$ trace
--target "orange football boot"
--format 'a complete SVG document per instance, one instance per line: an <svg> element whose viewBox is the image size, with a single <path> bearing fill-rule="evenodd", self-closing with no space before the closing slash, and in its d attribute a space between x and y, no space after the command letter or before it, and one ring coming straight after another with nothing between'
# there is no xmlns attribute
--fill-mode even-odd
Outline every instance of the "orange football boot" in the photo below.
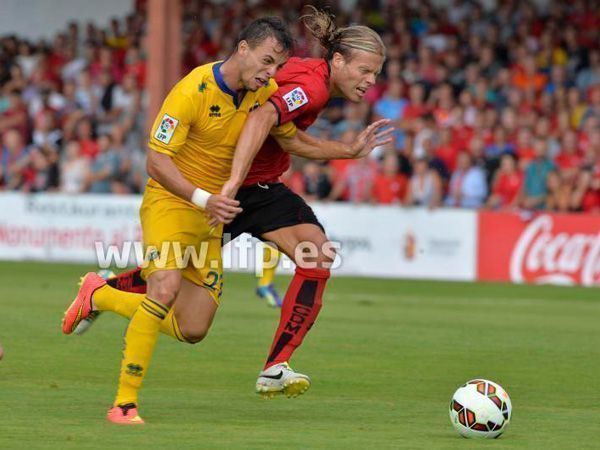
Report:
<svg viewBox="0 0 600 450"><path fill-rule="evenodd" d="M106 280L105 280L94 272L89 272L83 277L77 296L66 311L62 323L62 329L64 334L71 334L80 322L82 320L88 317L93 310L92 296L95 291L106 284Z"/></svg>
<svg viewBox="0 0 600 450"><path fill-rule="evenodd" d="M127 405L115 406L108 410L107 416L107 420L113 423L123 425L140 425L144 424L143 419L138 415L137 408L135 404L132 403Z"/></svg>

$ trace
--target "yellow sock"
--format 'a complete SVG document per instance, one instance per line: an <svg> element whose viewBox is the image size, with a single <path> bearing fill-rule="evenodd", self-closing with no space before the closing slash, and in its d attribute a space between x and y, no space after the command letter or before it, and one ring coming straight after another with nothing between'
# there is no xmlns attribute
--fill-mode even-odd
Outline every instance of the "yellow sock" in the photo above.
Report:
<svg viewBox="0 0 600 450"><path fill-rule="evenodd" d="M169 312L169 308L146 297L142 302L134 314L127 329L124 340L124 348L117 394L114 406L132 403L137 404L139 390L151 359L158 336L161 323Z"/></svg>
<svg viewBox="0 0 600 450"><path fill-rule="evenodd" d="M106 284L94 292L92 300L96 308L101 311L112 311L126 318L131 318L142 302L145 298L145 294L126 292L112 287Z"/></svg>
<svg viewBox="0 0 600 450"><path fill-rule="evenodd" d="M182 342L190 343L190 341L182 334L177 321L175 314L175 306L169 312L163 321L161 322L160 331L162 333L172 337Z"/></svg>
<svg viewBox="0 0 600 450"><path fill-rule="evenodd" d="M138 308L145 298L145 294L133 293L119 290L108 285L105 285L93 293L93 301L97 309L101 311L112 311L130 320ZM182 334L176 319L175 312L175 308L172 308L161 323L160 332L184 342L189 342Z"/></svg>
<svg viewBox="0 0 600 450"><path fill-rule="evenodd" d="M276 271L277 265L279 261L280 255L278 251L271 247L265 244L263 255L263 275L259 278L258 283L259 287L263 286L267 286L273 283Z"/></svg>

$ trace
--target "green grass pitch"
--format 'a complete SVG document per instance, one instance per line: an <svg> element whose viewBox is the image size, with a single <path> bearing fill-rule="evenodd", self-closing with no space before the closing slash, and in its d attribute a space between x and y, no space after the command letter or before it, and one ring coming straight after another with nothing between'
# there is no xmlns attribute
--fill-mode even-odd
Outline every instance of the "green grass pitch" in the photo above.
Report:
<svg viewBox="0 0 600 450"><path fill-rule="evenodd" d="M309 449L449 449L468 448L519 449L597 449L600 418L600 295L597 289L332 278L320 318L293 361L293 367L312 376L313 386L302 398L263 400L254 393L254 381L269 347L278 318L277 311L269 309L255 297L252 276L226 274L224 300L207 340L193 347L161 336L141 396L141 413L148 425L134 429L114 426L105 421L105 412L115 393L125 319L105 314L85 336L62 336L59 326L63 310L73 297L78 276L90 267L25 263L0 263L0 340L6 351L0 366L0 449ZM504 385L513 401L513 420L506 434L496 441L468 441L456 435L448 419L448 404L453 391L468 378L485 377ZM281 276L277 281L282 290L289 279Z"/></svg>

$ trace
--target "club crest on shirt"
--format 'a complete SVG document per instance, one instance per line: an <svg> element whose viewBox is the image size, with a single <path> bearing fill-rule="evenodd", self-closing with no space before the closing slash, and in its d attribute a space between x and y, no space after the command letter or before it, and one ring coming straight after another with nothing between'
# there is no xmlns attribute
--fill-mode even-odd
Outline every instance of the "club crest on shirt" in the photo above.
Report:
<svg viewBox="0 0 600 450"><path fill-rule="evenodd" d="M165 144L169 144L175 130L178 125L179 121L165 113L155 133L154 137L161 142Z"/></svg>
<svg viewBox="0 0 600 450"><path fill-rule="evenodd" d="M283 96L283 99L286 103L289 112L293 111L297 109L308 102L308 98L305 93L301 87L297 87L289 92Z"/></svg>

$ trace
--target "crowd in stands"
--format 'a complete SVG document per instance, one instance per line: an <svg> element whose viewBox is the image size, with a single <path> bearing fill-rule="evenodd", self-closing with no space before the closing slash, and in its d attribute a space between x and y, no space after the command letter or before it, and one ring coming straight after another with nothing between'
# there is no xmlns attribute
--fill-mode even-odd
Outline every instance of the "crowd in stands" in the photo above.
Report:
<svg viewBox="0 0 600 450"><path fill-rule="evenodd" d="M387 60L377 85L367 93L367 101L358 105L334 99L309 132L325 138L351 142L367 124L379 118L391 118L396 129L394 145L376 149L367 159L320 162L295 159L283 180L306 199L415 206L600 212L600 3L594 0L548 1L543 8L533 1L506 1L486 2L487 10L478 1L450 0L448 7L434 7L430 1L360 1L347 11L333 5L340 26L361 23L378 30L387 46ZM93 24L71 23L51 41L32 42L15 36L0 37L0 190L114 193L137 193L143 191L146 178L145 85L146 70L144 44L147 1L137 0L135 12L123 19L114 19L105 30ZM303 1L277 2L208 2L188 0L184 2L182 75L200 64L227 57L238 31L251 19L263 15L281 15L291 23L299 56L320 57L318 45L307 37L298 19L302 11Z"/></svg>

